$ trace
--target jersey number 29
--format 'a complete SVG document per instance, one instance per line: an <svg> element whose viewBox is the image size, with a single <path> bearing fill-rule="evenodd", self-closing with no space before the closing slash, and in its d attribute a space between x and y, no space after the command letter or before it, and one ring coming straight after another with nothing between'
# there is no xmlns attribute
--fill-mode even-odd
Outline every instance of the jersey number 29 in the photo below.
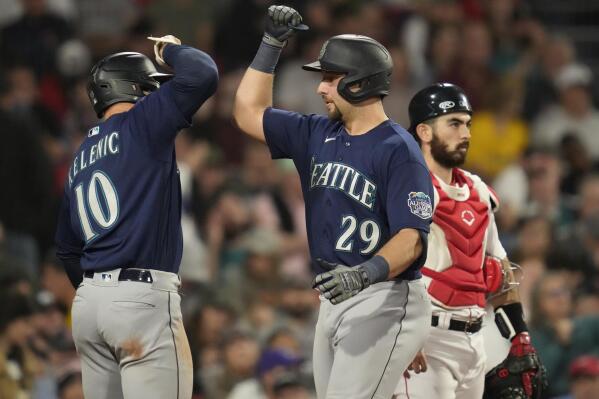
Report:
<svg viewBox="0 0 599 399"><path fill-rule="evenodd" d="M93 228L88 215L88 209L90 210L94 221L103 229L107 229L113 226L117 220L119 215L119 205L117 192L113 184L107 175L101 171L95 171L91 176L86 192L84 189L84 183L79 184L75 189L78 213L85 239L87 243L98 235Z"/></svg>
<svg viewBox="0 0 599 399"><path fill-rule="evenodd" d="M380 229L378 224L372 220L368 219L363 221L359 224L359 236L366 246L360 249L360 253L364 255L371 253L377 246L380 238ZM341 226L343 231L336 243L335 249L339 251L348 252L352 251L354 241L352 237L358 228L358 221L356 217L351 215L347 215L342 217Z"/></svg>

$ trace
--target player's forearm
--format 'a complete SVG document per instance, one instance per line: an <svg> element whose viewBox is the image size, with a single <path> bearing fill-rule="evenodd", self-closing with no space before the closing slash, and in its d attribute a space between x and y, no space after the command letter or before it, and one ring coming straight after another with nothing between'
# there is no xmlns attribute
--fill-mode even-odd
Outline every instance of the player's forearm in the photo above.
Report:
<svg viewBox="0 0 599 399"><path fill-rule="evenodd" d="M57 256L60 260L70 281L74 288L77 288L83 279L83 271L80 266L81 254L70 251L63 248L59 248L56 253Z"/></svg>
<svg viewBox="0 0 599 399"><path fill-rule="evenodd" d="M388 278L390 279L398 275L404 271L420 257L423 249L423 245L420 234L418 230L408 228L401 230L394 236L381 248L377 254L385 259L389 265L389 274Z"/></svg>
<svg viewBox="0 0 599 399"><path fill-rule="evenodd" d="M264 111L268 107L272 106L272 96L274 75L256 70L250 67L247 70L240 84L236 94L233 115L235 122L240 129L247 134L261 141L265 141L262 123Z"/></svg>
<svg viewBox="0 0 599 399"><path fill-rule="evenodd" d="M266 142L263 127L263 115L266 108L272 106L274 72L282 51L289 37L293 35L296 30L308 30L307 26L303 25L301 15L295 10L289 7L271 5L268 10L264 33L261 43L251 64L243 78L236 94L233 116L238 127L247 134L261 141Z"/></svg>
<svg viewBox="0 0 599 399"><path fill-rule="evenodd" d="M501 262L505 277L512 288L488 301L496 310L500 306L513 303L517 303L521 302L519 294L519 290L517 285L511 285L517 281L511 268L510 262L507 258L503 258Z"/></svg>

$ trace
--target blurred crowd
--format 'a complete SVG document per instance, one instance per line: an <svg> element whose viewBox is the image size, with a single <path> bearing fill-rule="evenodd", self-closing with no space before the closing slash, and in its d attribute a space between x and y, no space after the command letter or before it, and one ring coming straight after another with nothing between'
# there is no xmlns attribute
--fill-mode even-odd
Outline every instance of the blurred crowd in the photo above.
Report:
<svg viewBox="0 0 599 399"><path fill-rule="evenodd" d="M300 183L292 162L272 161L265 146L245 139L230 121L234 92L260 41L264 13L270 0L0 0L0 250L0 399L82 399L80 368L70 333L70 309L74 291L56 259L52 245L55 220L71 155L97 120L86 94L86 78L93 62L115 51L137 51L153 56L152 43L145 36L171 34L213 56L219 66L220 80L217 94L198 111L192 127L181 132L176 142L183 196L182 305L195 368L194 399L314 399L311 372L311 346L319 299L309 285L311 278ZM312 29L289 42L278 67L275 88L275 106L307 113L324 113L323 104L315 92L319 77L301 70L300 65L317 58L322 43L333 34L356 33L372 36L390 48L394 63L392 94L383 101L390 117L407 127L407 105L412 95L423 86L440 80L462 85L473 104L472 137L466 168L480 175L496 189L501 201L497 217L502 241L511 259L523 267L521 291L534 342L552 381L547 398L591 399L599 392L599 127L598 93L593 71L570 38L549 27L541 7L554 2L526 0L291 0L283 2L298 9ZM599 17L599 3L589 0L585 6Z"/></svg>

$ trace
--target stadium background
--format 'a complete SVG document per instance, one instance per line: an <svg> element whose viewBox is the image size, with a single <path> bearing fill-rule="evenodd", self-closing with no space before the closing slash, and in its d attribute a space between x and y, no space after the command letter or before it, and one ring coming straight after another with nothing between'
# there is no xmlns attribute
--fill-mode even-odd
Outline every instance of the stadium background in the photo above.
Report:
<svg viewBox="0 0 599 399"><path fill-rule="evenodd" d="M153 55L148 35L172 34L214 56L220 69L218 93L197 113L193 127L182 132L177 139L184 203L183 309L195 364L194 398L304 399L313 397L310 372L311 346L318 300L311 288L301 191L292 163L271 161L265 146L246 140L231 122L232 101L237 84L259 44L263 14L270 0L0 0L0 325L0 398L82 399L78 362L70 335L69 309L74 292L53 253L52 242L57 209L72 152L97 122L84 90L90 65L109 53L126 50ZM550 375L550 398L571 394L577 399L588 399L599 393L599 359L579 355L599 355L599 121L597 81L599 65L599 2L595 0L388 0L384 1L290 0L283 3L298 8L312 30L291 40L277 69L275 105L307 113L325 111L315 90L319 77L301 70L299 65L316 57L325 38L337 33L361 33L377 39L390 48L395 64L392 93L384 102L389 116L407 127L407 102L419 88L436 81L449 81L464 87L475 109L467 168L483 176L497 191L502 202L498 217L502 239L511 259L522 265L526 275L520 287L533 339Z"/></svg>

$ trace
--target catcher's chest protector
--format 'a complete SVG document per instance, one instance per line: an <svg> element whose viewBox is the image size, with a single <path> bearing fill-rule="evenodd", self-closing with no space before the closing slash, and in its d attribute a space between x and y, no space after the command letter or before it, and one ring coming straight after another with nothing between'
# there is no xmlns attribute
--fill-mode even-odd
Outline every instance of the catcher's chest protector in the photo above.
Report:
<svg viewBox="0 0 599 399"><path fill-rule="evenodd" d="M442 229L445 236L452 263L446 270L436 270L432 267L423 267L422 273L432 279L429 286L428 291L434 298L448 306L459 307L477 305L481 307L485 306L486 287L482 267L484 255L484 241L489 223L488 204L480 199L480 195L474 187L474 182L460 170L456 168L453 173L455 181L461 186L467 185L469 190L469 198L463 201L454 200L448 196L435 176L431 174L433 183L439 196L439 201L433 216L433 222Z"/></svg>

